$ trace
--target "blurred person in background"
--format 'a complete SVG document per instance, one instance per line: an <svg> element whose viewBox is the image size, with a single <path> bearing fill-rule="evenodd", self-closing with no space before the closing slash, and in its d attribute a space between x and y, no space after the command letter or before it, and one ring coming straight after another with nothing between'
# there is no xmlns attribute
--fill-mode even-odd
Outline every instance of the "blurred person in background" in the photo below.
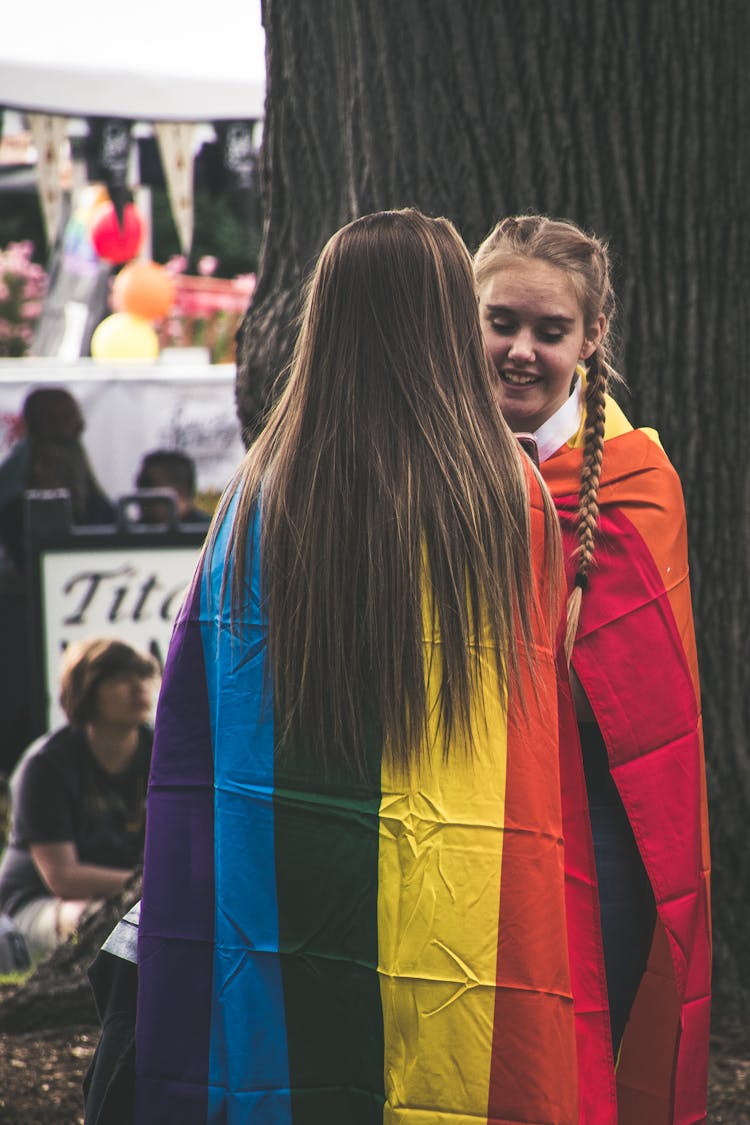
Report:
<svg viewBox="0 0 750 1125"><path fill-rule="evenodd" d="M194 461L186 454L177 450L156 450L144 455L136 479L136 488L141 489L169 489L173 491L177 510L177 518L180 525L185 523L207 525L210 521L210 515L195 505L196 487L196 474ZM170 514L169 505L157 499L140 502L140 522L151 524L156 523L168 523Z"/></svg>
<svg viewBox="0 0 750 1125"><path fill-rule="evenodd" d="M51 441L35 442L30 452L24 489L20 494L7 501L0 511L0 538L8 558L20 574L25 573L26 567L24 499L26 492L66 490L70 496L72 523L77 526L95 526L113 524L115 520L115 508L106 496L93 473L82 445L77 441L66 443Z"/></svg>
<svg viewBox="0 0 750 1125"><path fill-rule="evenodd" d="M0 465L0 509L9 500L23 492L26 486L30 453L35 442L71 443L78 440L84 431L84 419L78 403L72 394L63 388L38 388L28 394L23 404L22 415L25 436L16 442L9 454Z"/></svg>
<svg viewBox="0 0 750 1125"><path fill-rule="evenodd" d="M77 928L83 916L102 900L120 891L141 861L144 837L145 797L153 734L150 723L159 673L155 659L118 639L100 637L83 640L65 650L60 682L60 701L69 723L34 742L23 755L10 780L11 812L8 844L0 862L0 909L10 915L26 942L32 962L42 959Z"/></svg>
<svg viewBox="0 0 750 1125"><path fill-rule="evenodd" d="M0 773L8 774L33 735L30 690L32 677L27 649L28 602L24 499L26 492L32 490L67 490L70 496L72 522L76 525L98 525L115 523L115 511L92 470L81 439L84 428L82 411L74 396L64 388L35 388L25 399L22 413L26 433L0 467Z"/></svg>
<svg viewBox="0 0 750 1125"><path fill-rule="evenodd" d="M20 441L0 468L0 539L6 555L6 561L22 575L25 569L24 518L24 493L31 490L67 490L70 494L73 523L77 525L97 525L114 523L115 509L96 478L81 440L84 424L79 405L70 393L60 388L43 388L31 392L24 404L23 412L27 436Z"/></svg>

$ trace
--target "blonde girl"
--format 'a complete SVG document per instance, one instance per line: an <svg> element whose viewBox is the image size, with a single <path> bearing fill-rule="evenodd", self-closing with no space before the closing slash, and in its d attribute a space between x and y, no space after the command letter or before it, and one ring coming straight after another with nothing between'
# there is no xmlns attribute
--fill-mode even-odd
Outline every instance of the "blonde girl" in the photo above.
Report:
<svg viewBox="0 0 750 1125"><path fill-rule="evenodd" d="M710 966L706 808L698 681L688 579L684 506L679 481L653 431L633 428L607 391L616 379L608 344L615 305L606 244L568 221L526 215L502 220L476 251L475 272L483 336L495 370L495 399L513 431L533 434L543 476L552 494L562 527L569 593L566 644L581 743L596 864L606 986L606 1022L595 1015L599 958L577 938L575 918L571 925L584 1120L616 1120L595 1115L607 1104L614 1115L614 1083L587 1066L606 1036L611 1068L617 1058L618 1121L650 1124L705 1119ZM569 862L569 900L580 901L582 880Z"/></svg>

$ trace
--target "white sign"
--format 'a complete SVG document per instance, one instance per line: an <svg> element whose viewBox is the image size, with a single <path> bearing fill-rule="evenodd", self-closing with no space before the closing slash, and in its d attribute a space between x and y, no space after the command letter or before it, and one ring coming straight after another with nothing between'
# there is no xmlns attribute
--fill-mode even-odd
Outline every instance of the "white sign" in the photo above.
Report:
<svg viewBox="0 0 750 1125"><path fill-rule="evenodd" d="M199 553L199 547L133 547L98 550L92 549L43 552L40 557L43 660L48 723L47 730L67 722L57 699L61 654L70 643L94 636L114 636L156 656L162 666L165 660L174 621L194 572Z"/></svg>

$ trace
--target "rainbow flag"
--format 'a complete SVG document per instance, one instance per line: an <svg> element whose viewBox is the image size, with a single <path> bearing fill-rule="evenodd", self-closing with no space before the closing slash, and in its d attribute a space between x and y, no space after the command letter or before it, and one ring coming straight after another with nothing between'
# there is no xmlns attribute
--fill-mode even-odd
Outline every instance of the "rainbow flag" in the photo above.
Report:
<svg viewBox="0 0 750 1125"><path fill-rule="evenodd" d="M572 661L606 742L612 774L627 812L655 894L658 919L649 965L624 1037L616 1078L617 1118L619 1125L692 1125L706 1118L711 953L707 806L698 674L689 585L685 512L679 480L652 431L633 430L616 404L608 399L601 483L598 545ZM569 587L573 580L577 500L582 434L543 464L541 470L556 503L563 531ZM582 1012L593 1012L590 955L572 923L571 950L573 989ZM582 1119L595 1121L602 1090L593 1090L583 1067L581 1071ZM585 1060L602 1026L583 1015L579 1022L579 1060Z"/></svg>
<svg viewBox="0 0 750 1125"><path fill-rule="evenodd" d="M438 740L421 775L399 780L389 767L374 730L369 741L367 779L323 778L276 750L273 700L269 685L257 549L243 629L232 634L220 592L227 526L221 530L211 565L198 573L175 628L160 698L149 798L139 961L136 1120L142 1125L158 1122L284 1125L465 1125L539 1122L575 1125L579 1122L574 1011L569 974L557 726L558 688L555 645L546 630L540 589L534 629L539 658L537 695L527 680L523 697L501 698L493 679L490 647L481 689L488 719L465 756L459 747L446 764ZM430 626L424 633L430 692L434 698L440 678L440 645ZM542 573L543 517L537 488L531 515L538 569Z"/></svg>

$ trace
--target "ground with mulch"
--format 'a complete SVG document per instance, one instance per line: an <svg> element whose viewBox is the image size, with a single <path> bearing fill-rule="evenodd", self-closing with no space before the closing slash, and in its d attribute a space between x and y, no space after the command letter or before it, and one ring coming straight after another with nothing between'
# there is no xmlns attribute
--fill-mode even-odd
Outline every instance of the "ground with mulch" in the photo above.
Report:
<svg viewBox="0 0 750 1125"><path fill-rule="evenodd" d="M97 1042L97 1031L95 1027L79 1026L60 1030L0 1036L0 1124L5 1125L84 1125L81 1082ZM735 1023L728 1023L713 1034L708 1121L713 1125L750 1125L750 1038L746 1029Z"/></svg>

